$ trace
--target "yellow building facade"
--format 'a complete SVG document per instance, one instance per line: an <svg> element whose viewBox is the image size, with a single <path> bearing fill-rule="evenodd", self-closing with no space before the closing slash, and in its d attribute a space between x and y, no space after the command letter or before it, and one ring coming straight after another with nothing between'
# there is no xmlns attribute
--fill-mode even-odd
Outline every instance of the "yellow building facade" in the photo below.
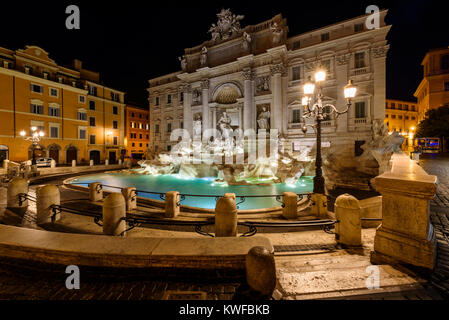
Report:
<svg viewBox="0 0 449 320"><path fill-rule="evenodd" d="M424 77L414 95L418 99L419 117L419 121L422 121L425 117L427 111L431 109L437 109L443 106L449 105L449 48L434 49L427 53L422 63Z"/></svg>
<svg viewBox="0 0 449 320"><path fill-rule="evenodd" d="M81 60L74 60L72 67L68 68L57 65L42 48L28 45L25 49L14 51L0 47L0 161L7 159L18 163L32 158L32 143L21 137L20 132L25 131L27 136L31 136L31 127L36 127L45 133L36 152L37 156L53 158L58 164L70 163L75 160L79 163L88 163L91 159L97 164L107 159L114 164L124 153L124 93L101 85L99 73L83 69Z"/></svg>
<svg viewBox="0 0 449 320"><path fill-rule="evenodd" d="M149 110L128 105L126 107L125 120L126 118L126 127L125 131L126 135L125 141L126 153L127 157L137 160L147 159L148 155L148 151L150 139L150 127Z"/></svg>
<svg viewBox="0 0 449 320"><path fill-rule="evenodd" d="M417 102L404 101L400 100L386 99L385 118L385 124L388 126L390 134L395 131L400 133L405 137L405 141L403 147L405 150L413 146L413 141L416 131L418 125L419 109Z"/></svg>

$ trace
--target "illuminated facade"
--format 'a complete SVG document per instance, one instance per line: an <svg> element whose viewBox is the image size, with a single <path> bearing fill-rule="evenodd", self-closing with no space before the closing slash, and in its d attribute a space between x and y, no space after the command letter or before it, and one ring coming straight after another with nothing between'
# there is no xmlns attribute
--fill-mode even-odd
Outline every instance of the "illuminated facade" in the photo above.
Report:
<svg viewBox="0 0 449 320"><path fill-rule="evenodd" d="M36 127L45 132L45 137L41 141L37 155L52 158L59 164L70 163L75 160L79 163L86 163L91 160L98 164L108 158L111 164L117 162L124 148L124 93L101 85L99 73L83 69L81 61L75 59L70 69L56 64L42 48L28 45L25 49L16 51L0 48L0 112L2 119L0 130L0 158L20 162L30 159L32 149L30 142L23 140L19 133L23 130L29 133L31 127Z"/></svg>
<svg viewBox="0 0 449 320"><path fill-rule="evenodd" d="M139 160L147 158L147 153L149 145L150 137L149 112L148 110L129 105L127 105L125 113L126 125L126 135L125 142L126 152L126 156L134 159Z"/></svg>
<svg viewBox="0 0 449 320"><path fill-rule="evenodd" d="M427 53L423 61L422 62L424 77L414 95L418 99L419 121L422 121L425 117L426 112L431 109L437 109L443 106L449 106L449 48L434 49Z"/></svg>

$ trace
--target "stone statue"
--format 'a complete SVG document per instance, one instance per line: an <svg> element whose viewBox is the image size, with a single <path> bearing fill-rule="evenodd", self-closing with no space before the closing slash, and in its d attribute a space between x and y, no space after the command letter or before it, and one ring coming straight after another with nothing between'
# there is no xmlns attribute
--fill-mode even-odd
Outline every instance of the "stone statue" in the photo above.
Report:
<svg viewBox="0 0 449 320"><path fill-rule="evenodd" d="M265 76L257 79L257 85L256 87L257 93L264 92L266 92L270 90L270 86L269 82L270 78L269 76Z"/></svg>
<svg viewBox="0 0 449 320"><path fill-rule="evenodd" d="M207 59L208 51L206 47L203 47L201 51L201 56L200 60L201 66L205 66L207 63Z"/></svg>
<svg viewBox="0 0 449 320"><path fill-rule="evenodd" d="M243 37L243 41L242 46L245 51L248 51L250 48L251 42L252 40L250 35L246 32L244 32Z"/></svg>
<svg viewBox="0 0 449 320"><path fill-rule="evenodd" d="M270 121L271 113L268 111L267 111L266 107L263 107L262 110L263 111L259 114L257 122L259 126L259 129L270 129Z"/></svg>
<svg viewBox="0 0 449 320"><path fill-rule="evenodd" d="M187 67L187 62L185 56L183 55L182 57L178 57L178 59L180 62L182 71L186 71Z"/></svg>
<svg viewBox="0 0 449 320"><path fill-rule="evenodd" d="M213 24L209 31L212 35L212 41L225 40L229 38L236 33L238 33L241 31L240 22L244 17L243 15L237 15L231 13L230 9L222 9L218 15L217 13L218 20L217 24Z"/></svg>
<svg viewBox="0 0 449 320"><path fill-rule="evenodd" d="M273 43L276 44L280 44L281 40L282 40L283 32L282 28L275 22L273 22L271 26L271 30L273 34Z"/></svg>
<svg viewBox="0 0 449 320"><path fill-rule="evenodd" d="M219 120L218 122L218 126L222 136L222 138L226 140L229 139L233 131L232 127L231 129L231 124L232 120L231 119L227 114L226 112L223 112L223 114Z"/></svg>
<svg viewBox="0 0 449 320"><path fill-rule="evenodd" d="M202 127L202 123L201 119L198 119L194 121L193 126L193 134L194 138L201 137Z"/></svg>

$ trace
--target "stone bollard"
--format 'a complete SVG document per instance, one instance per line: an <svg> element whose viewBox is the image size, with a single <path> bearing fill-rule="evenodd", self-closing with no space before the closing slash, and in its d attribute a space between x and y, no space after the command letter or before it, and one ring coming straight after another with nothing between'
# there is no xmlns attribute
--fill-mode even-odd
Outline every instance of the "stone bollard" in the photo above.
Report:
<svg viewBox="0 0 449 320"><path fill-rule="evenodd" d="M298 217L297 210L298 196L296 193L290 192L284 192L283 195L283 205L284 205L282 214L284 218L289 219L295 219Z"/></svg>
<svg viewBox="0 0 449 320"><path fill-rule="evenodd" d="M76 160L72 160L72 167L76 167Z"/></svg>
<svg viewBox="0 0 449 320"><path fill-rule="evenodd" d="M28 207L28 200L26 200L21 203L20 204L19 198L19 194L23 193L24 194L28 194L29 188L28 183L25 179L21 178L14 178L8 183L7 194L7 207L12 209L16 209L18 208L26 210Z"/></svg>
<svg viewBox="0 0 449 320"><path fill-rule="evenodd" d="M119 159L118 164L120 167L122 164L122 159Z"/></svg>
<svg viewBox="0 0 449 320"><path fill-rule="evenodd" d="M322 219L327 219L329 218L327 210L327 199L326 195L313 193L311 197L313 204L311 207L311 214L313 214Z"/></svg>
<svg viewBox="0 0 449 320"><path fill-rule="evenodd" d="M180 211L180 206L178 206L179 200L180 200L179 193L180 192L175 191L171 191L166 193L165 200L165 217L168 218L173 218L177 217Z"/></svg>
<svg viewBox="0 0 449 320"><path fill-rule="evenodd" d="M103 233L107 235L119 236L126 231L126 221L122 218L126 218L126 207L125 200L122 194L116 193L112 193L106 197L103 204Z"/></svg>
<svg viewBox="0 0 449 320"><path fill-rule="evenodd" d="M109 166L109 161L107 158L105 161L105 166Z"/></svg>
<svg viewBox="0 0 449 320"><path fill-rule="evenodd" d="M8 168L9 160L5 159L3 162L3 167L7 172L8 170Z"/></svg>
<svg viewBox="0 0 449 320"><path fill-rule="evenodd" d="M354 197L348 194L345 194L340 196L336 199L335 206L336 219L339 221L336 225L336 238L337 242L345 246L353 247L362 245L361 236L361 222L360 218L361 208L359 201Z"/></svg>
<svg viewBox="0 0 449 320"><path fill-rule="evenodd" d="M51 162L51 168L56 168L56 161L52 159Z"/></svg>
<svg viewBox="0 0 449 320"><path fill-rule="evenodd" d="M53 212L52 205L60 205L60 192L58 187L53 185L49 185L38 188L36 194L37 201L36 205L37 209L37 224L41 224L53 222L52 220ZM60 214L57 214L54 221L58 221L60 218Z"/></svg>
<svg viewBox="0 0 449 320"><path fill-rule="evenodd" d="M127 211L131 211L137 208L137 203L136 188L132 187L128 188L123 188L121 191L121 192L124 197L126 205L126 209Z"/></svg>
<svg viewBox="0 0 449 320"><path fill-rule="evenodd" d="M269 250L264 247L253 247L248 253L245 260L246 272L246 280L249 287L264 296L271 296L276 286L276 273L275 262L273 254L269 252Z"/></svg>
<svg viewBox="0 0 449 320"><path fill-rule="evenodd" d="M91 159L89 163L90 167L94 166L94 161L92 160Z"/></svg>
<svg viewBox="0 0 449 320"><path fill-rule="evenodd" d="M238 211L236 205L236 199L235 194L230 194L228 193L218 200L215 210L215 237L237 237L237 222L238 220L237 215Z"/></svg>
<svg viewBox="0 0 449 320"><path fill-rule="evenodd" d="M102 184L97 182L95 183L90 183L89 186L89 200L93 202L101 201L103 198L103 191Z"/></svg>

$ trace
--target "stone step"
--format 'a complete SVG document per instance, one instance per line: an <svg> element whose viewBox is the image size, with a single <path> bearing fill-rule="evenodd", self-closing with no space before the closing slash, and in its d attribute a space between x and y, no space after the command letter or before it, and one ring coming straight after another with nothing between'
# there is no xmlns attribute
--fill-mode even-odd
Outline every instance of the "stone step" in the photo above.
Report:
<svg viewBox="0 0 449 320"><path fill-rule="evenodd" d="M284 293L284 298L289 297L296 299L306 299L343 298L347 296L362 295L391 292L392 288L408 287L408 290L422 290L421 284L426 282L422 280L417 280L395 269L390 266L384 265L379 266L380 282L380 288L373 290L367 289L367 282L372 274L367 270L367 266L362 266L338 269L335 265L329 265L329 269L325 270L300 272L282 272L278 275L279 285Z"/></svg>

